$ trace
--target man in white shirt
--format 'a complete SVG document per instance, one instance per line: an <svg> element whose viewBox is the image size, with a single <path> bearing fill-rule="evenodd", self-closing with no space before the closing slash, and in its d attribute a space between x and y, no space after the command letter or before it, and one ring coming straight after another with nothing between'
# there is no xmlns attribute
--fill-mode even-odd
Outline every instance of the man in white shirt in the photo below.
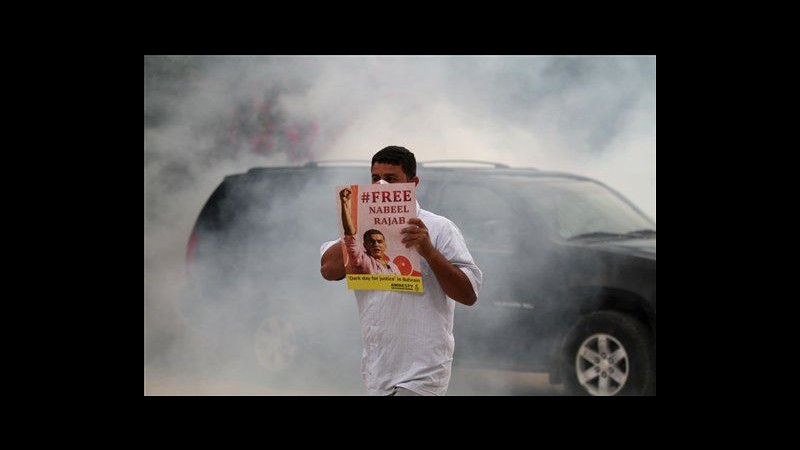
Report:
<svg viewBox="0 0 800 450"><path fill-rule="evenodd" d="M482 281L482 272L473 261L460 230L451 220L422 209L417 205L417 217L409 220L409 226L400 231L405 235L402 241L409 248L414 247L419 254L425 291L421 293L369 290L354 290L358 306L363 338L362 373L369 395L445 395L449 383L454 348L453 325L455 301L470 306L476 302ZM371 163L372 183L384 182L393 183L412 182L418 185L420 181L416 174L416 161L413 153L402 147L388 146L374 155ZM342 280L345 276L341 240L323 243L321 250L321 274L328 281Z"/></svg>

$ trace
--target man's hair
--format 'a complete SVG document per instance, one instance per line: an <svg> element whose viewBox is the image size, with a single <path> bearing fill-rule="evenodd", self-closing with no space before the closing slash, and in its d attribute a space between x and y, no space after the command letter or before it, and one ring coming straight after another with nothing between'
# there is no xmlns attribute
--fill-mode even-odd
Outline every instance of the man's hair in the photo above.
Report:
<svg viewBox="0 0 800 450"><path fill-rule="evenodd" d="M405 173L409 181L416 176L416 160L414 154L404 147L398 146L387 146L375 154L372 159L371 165L378 163L382 163L394 165L401 165L404 173Z"/></svg>
<svg viewBox="0 0 800 450"><path fill-rule="evenodd" d="M374 234L379 234L384 237L384 239L385 241L385 237L383 234L383 233L376 229L370 229L364 233L363 238L363 239L365 243L368 239L368 236ZM370 237L369 240L372 240Z"/></svg>

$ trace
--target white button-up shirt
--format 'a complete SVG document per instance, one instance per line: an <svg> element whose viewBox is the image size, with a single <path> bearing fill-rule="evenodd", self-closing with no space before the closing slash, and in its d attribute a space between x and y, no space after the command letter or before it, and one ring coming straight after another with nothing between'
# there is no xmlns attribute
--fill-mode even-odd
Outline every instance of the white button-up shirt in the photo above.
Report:
<svg viewBox="0 0 800 450"><path fill-rule="evenodd" d="M423 395L445 395L449 381L454 348L453 326L455 301L445 295L426 259L420 258L424 290L422 294L376 290L354 290L360 317L363 343L362 362L362 376L370 395L389 395L396 385ZM448 219L419 208L417 203L417 214L428 229L432 244L450 262L466 274L477 297L482 283L482 273L475 263L457 226ZM321 248L321 254L341 241L337 240L324 243Z"/></svg>

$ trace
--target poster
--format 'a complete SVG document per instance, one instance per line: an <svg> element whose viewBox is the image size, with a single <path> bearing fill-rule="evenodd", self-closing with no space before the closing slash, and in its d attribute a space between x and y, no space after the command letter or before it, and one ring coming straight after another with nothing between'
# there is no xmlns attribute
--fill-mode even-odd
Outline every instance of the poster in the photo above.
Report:
<svg viewBox="0 0 800 450"><path fill-rule="evenodd" d="M345 185L336 187L337 212L348 288L352 290L386 290L417 293L424 292L423 287L419 253L413 248L406 248L402 241L403 235L399 232L408 225L408 219L417 217L415 183L395 183L391 184Z"/></svg>

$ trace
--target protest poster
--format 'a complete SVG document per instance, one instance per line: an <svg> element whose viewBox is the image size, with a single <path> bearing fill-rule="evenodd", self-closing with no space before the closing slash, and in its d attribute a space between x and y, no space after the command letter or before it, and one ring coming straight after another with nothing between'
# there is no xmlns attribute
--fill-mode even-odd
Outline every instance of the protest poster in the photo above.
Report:
<svg viewBox="0 0 800 450"><path fill-rule="evenodd" d="M385 290L420 293L424 291L423 287L419 253L413 248L406 248L402 240L403 236L400 232L403 228L409 226L408 219L417 217L415 183L394 183L392 184L346 185L336 187L337 211L339 215L339 225L348 288L352 290Z"/></svg>

